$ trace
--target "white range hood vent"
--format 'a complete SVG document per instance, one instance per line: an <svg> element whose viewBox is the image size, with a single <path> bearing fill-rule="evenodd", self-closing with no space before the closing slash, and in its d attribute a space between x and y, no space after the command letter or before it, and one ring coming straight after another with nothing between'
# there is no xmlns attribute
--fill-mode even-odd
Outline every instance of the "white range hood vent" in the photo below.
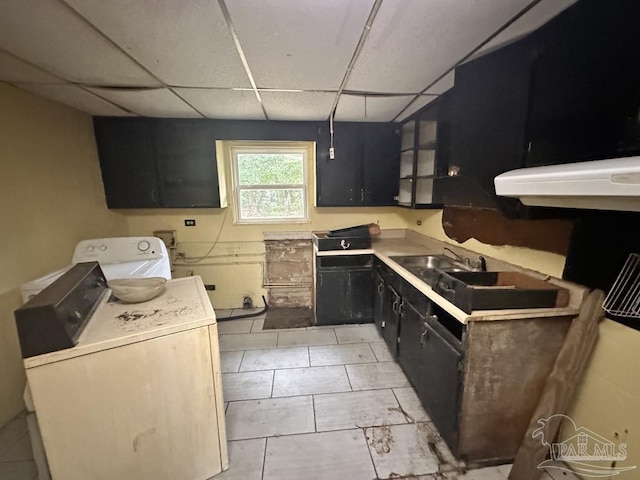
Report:
<svg viewBox="0 0 640 480"><path fill-rule="evenodd" d="M603 210L640 211L640 156L518 169L500 174L494 180L497 195L519 198L522 203L526 205Z"/></svg>

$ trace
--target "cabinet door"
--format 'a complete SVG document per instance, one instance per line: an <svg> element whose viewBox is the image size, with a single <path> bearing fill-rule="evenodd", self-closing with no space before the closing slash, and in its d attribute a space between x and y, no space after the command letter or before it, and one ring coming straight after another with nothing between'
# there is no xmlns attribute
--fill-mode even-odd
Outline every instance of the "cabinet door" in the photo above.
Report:
<svg viewBox="0 0 640 480"><path fill-rule="evenodd" d="M449 168L457 168L457 175L438 179L435 183L441 185L435 190L438 201L448 205L456 205L495 208L497 204L493 180L496 175L522 166L524 156L525 130L528 108L530 79L536 38L532 35L456 68L455 90L453 97L453 116Z"/></svg>
<svg viewBox="0 0 640 480"><path fill-rule="evenodd" d="M530 149L526 160L527 166L545 165L620 156L640 151L640 63L638 59L640 40L640 3L636 0L617 0L614 7L608 0L590 0L577 2L542 28L542 47L536 67L533 85L530 125Z"/></svg>
<svg viewBox="0 0 640 480"><path fill-rule="evenodd" d="M385 294L383 316L383 337L387 344L391 353L395 357L398 353L399 316L397 312L402 299L393 287L387 284L385 287Z"/></svg>
<svg viewBox="0 0 640 480"><path fill-rule="evenodd" d="M422 403L428 412L441 435L452 449L456 450L461 371L460 373L459 366L462 354L442 337L426 320L423 324L422 342L423 341L419 395Z"/></svg>
<svg viewBox="0 0 640 480"><path fill-rule="evenodd" d="M354 123L334 123L334 139L335 157L332 161L327 155L316 155L317 206L352 206L360 204L363 195L362 174L363 142L362 124ZM328 129L321 134L329 135Z"/></svg>
<svg viewBox="0 0 640 480"><path fill-rule="evenodd" d="M157 184L157 174L153 148L150 123L147 119L115 118L95 117L94 122L94 128L100 164L108 208L152 208L160 206L160 200Z"/></svg>
<svg viewBox="0 0 640 480"><path fill-rule="evenodd" d="M185 119L160 119L154 123L154 140L160 183L161 202L164 207L220 207L220 201L214 132L210 123Z"/></svg>
<svg viewBox="0 0 640 480"><path fill-rule="evenodd" d="M373 298L372 285L372 269L361 269L359 270L353 270L348 272L348 301L350 308L349 321L356 323L362 323L371 321L372 317Z"/></svg>
<svg viewBox="0 0 640 480"><path fill-rule="evenodd" d="M333 324L342 323L349 318L350 312L347 293L348 289L348 275L347 271L341 270L330 270L328 271L318 271L317 275L316 292L316 319L318 324Z"/></svg>
<svg viewBox="0 0 640 480"><path fill-rule="evenodd" d="M385 284L383 279L378 272L374 271L373 274L373 309L372 313L374 322L379 332L382 334L383 330L382 326L384 318L384 314Z"/></svg>
<svg viewBox="0 0 640 480"><path fill-rule="evenodd" d="M400 319L400 341L398 349L398 360L412 385L417 389L420 384L420 378L422 355L422 341L423 325L425 318L412 304L405 299L402 305Z"/></svg>
<svg viewBox="0 0 640 480"><path fill-rule="evenodd" d="M399 187L400 153L400 124L392 123L369 123L364 126L364 188L360 204L370 206L380 206L395 205L395 198L398 194Z"/></svg>

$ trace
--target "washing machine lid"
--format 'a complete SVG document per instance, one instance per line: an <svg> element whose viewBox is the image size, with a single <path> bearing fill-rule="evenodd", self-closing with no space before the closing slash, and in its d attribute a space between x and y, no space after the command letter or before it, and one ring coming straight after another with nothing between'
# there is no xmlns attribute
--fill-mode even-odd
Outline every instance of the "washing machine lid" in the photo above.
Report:
<svg viewBox="0 0 640 480"><path fill-rule="evenodd" d="M100 265L107 280L119 278L163 277L167 279L171 279L170 266L167 258L157 258L156 259L110 264L100 264Z"/></svg>

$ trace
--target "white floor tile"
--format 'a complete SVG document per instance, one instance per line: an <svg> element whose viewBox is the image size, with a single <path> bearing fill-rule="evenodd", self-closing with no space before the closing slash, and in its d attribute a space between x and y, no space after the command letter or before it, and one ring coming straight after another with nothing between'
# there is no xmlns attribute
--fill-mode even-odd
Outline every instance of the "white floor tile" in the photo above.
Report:
<svg viewBox="0 0 640 480"><path fill-rule="evenodd" d="M264 475L264 480L334 480L338 479L361 480L370 480L376 477L372 462L366 447L362 430L354 430L335 432L316 433L267 439L267 444Z"/></svg>
<svg viewBox="0 0 640 480"><path fill-rule="evenodd" d="M385 362L383 363L377 363L350 365L346 366L348 374L353 390L366 390L384 388L394 388L405 387L410 385L399 365L394 362Z"/></svg>
<svg viewBox="0 0 640 480"><path fill-rule="evenodd" d="M376 362L375 356L368 343L361 344L336 345L324 346L313 346L309 347L311 366L337 365L364 363L369 363Z"/></svg>
<svg viewBox="0 0 640 480"><path fill-rule="evenodd" d="M317 431L323 431L347 429L362 427L407 423L405 417L401 412L397 401L391 390L376 390L372 391L353 392L318 395L314 395Z"/></svg>
<svg viewBox="0 0 640 480"><path fill-rule="evenodd" d="M277 344L277 332L265 332L261 333L229 334L220 335L219 342L221 352L222 351L226 351L249 350L258 349L275 348Z"/></svg>
<svg viewBox="0 0 640 480"><path fill-rule="evenodd" d="M0 463L0 479L5 480L33 480L37 474L37 468L34 461L30 461L26 462Z"/></svg>
<svg viewBox="0 0 640 480"><path fill-rule="evenodd" d="M393 391L402 409L406 415L410 417L410 422L430 422L431 420L427 413L422 406L420 401L415 391L412 387L405 387L401 388L394 388Z"/></svg>
<svg viewBox="0 0 640 480"><path fill-rule="evenodd" d="M351 390L344 366L339 366L329 366L305 368L276 370L273 388L273 397L328 393L352 391Z"/></svg>
<svg viewBox="0 0 640 480"><path fill-rule="evenodd" d="M264 309L265 308L261 306L258 308L253 308L249 309L239 308L233 309L232 314L232 316L239 316L243 315L256 314ZM250 319L257 318L257 316L255 317L249 317ZM262 303L262 300L260 300L260 303Z"/></svg>
<svg viewBox="0 0 640 480"><path fill-rule="evenodd" d="M215 312L216 318L226 318L232 315L232 309L215 309Z"/></svg>
<svg viewBox="0 0 640 480"><path fill-rule="evenodd" d="M456 472L443 473L441 477L444 480L507 480L507 476L502 473L499 467L487 467L485 468L469 470L463 474Z"/></svg>
<svg viewBox="0 0 640 480"><path fill-rule="evenodd" d="M0 455L10 448L14 446L17 441L26 434L28 433L28 430L25 413L23 412L16 416L8 423L0 429Z"/></svg>
<svg viewBox="0 0 640 480"><path fill-rule="evenodd" d="M228 407L226 415L227 436L229 440L235 440L301 433L314 432L314 421L313 402L311 396L298 396L273 399L254 400L231 402Z"/></svg>
<svg viewBox="0 0 640 480"><path fill-rule="evenodd" d="M385 341L377 342L369 344L379 362L384 362L395 361L395 360L388 347Z"/></svg>
<svg viewBox="0 0 640 480"><path fill-rule="evenodd" d="M374 324L358 326L353 326L336 329L335 330L338 341L339 344L362 343L367 343L378 342L383 340Z"/></svg>
<svg viewBox="0 0 640 480"><path fill-rule="evenodd" d="M232 441L228 443L229 453L230 468L221 474L215 476L215 480L261 480L263 467L266 439L256 439Z"/></svg>
<svg viewBox="0 0 640 480"><path fill-rule="evenodd" d="M271 396L274 372L271 369L266 371L262 371L235 373L226 373L222 375L224 401L249 400L267 398Z"/></svg>
<svg viewBox="0 0 640 480"><path fill-rule="evenodd" d="M260 317L253 320L252 329L251 327L251 332L259 332L263 331L264 321L265 323L265 319L264 317Z"/></svg>
<svg viewBox="0 0 640 480"><path fill-rule="evenodd" d="M274 369L309 367L308 347L295 347L293 348L272 349L264 350L253 350L245 352L239 371L271 370Z"/></svg>
<svg viewBox="0 0 640 480"><path fill-rule="evenodd" d="M328 330L315 330L317 331L300 330L294 331L295 330L280 331L278 337L278 348L285 347L301 346L320 345L328 345L337 344L337 340L333 329Z"/></svg>
<svg viewBox="0 0 640 480"><path fill-rule="evenodd" d="M25 434L12 446L0 455L0 462L14 462L29 461L34 459L31 442L29 434Z"/></svg>
<svg viewBox="0 0 640 480"><path fill-rule="evenodd" d="M235 372L239 371L241 361L245 351L226 351L220 353L221 365L222 373Z"/></svg>
<svg viewBox="0 0 640 480"><path fill-rule="evenodd" d="M379 479L395 478L400 477L432 474L438 471L438 459L430 450L428 444L428 432L423 424L410 424L406 425L383 426L364 429L377 474Z"/></svg>
<svg viewBox="0 0 640 480"><path fill-rule="evenodd" d="M218 332L221 336L223 334L244 333L250 333L253 323L253 319L240 319L234 320L222 321L218 322Z"/></svg>

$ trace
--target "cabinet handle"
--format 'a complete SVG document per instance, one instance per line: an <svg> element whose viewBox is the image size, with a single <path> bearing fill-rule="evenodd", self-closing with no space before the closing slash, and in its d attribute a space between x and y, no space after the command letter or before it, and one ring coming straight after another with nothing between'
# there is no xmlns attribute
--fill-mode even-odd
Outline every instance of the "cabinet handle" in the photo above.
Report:
<svg viewBox="0 0 640 480"><path fill-rule="evenodd" d="M420 342L421 345L424 346L426 341L428 338L428 330L424 329L421 335Z"/></svg>
<svg viewBox="0 0 640 480"><path fill-rule="evenodd" d="M342 248L346 250L347 249L350 247L350 243L343 239L342 241L341 239L340 245Z"/></svg>
<svg viewBox="0 0 640 480"><path fill-rule="evenodd" d="M360 202L363 203L364 201L364 190L362 187L360 190Z"/></svg>
<svg viewBox="0 0 640 480"><path fill-rule="evenodd" d="M377 286L377 292L380 294L382 294L384 290L384 285L381 281Z"/></svg>
<svg viewBox="0 0 640 480"><path fill-rule="evenodd" d="M402 315L404 304L404 303L405 302L401 301L398 306L398 310L397 311L398 315Z"/></svg>
<svg viewBox="0 0 640 480"><path fill-rule="evenodd" d="M398 300L397 298L393 300L392 307L392 311L395 313L397 313Z"/></svg>

